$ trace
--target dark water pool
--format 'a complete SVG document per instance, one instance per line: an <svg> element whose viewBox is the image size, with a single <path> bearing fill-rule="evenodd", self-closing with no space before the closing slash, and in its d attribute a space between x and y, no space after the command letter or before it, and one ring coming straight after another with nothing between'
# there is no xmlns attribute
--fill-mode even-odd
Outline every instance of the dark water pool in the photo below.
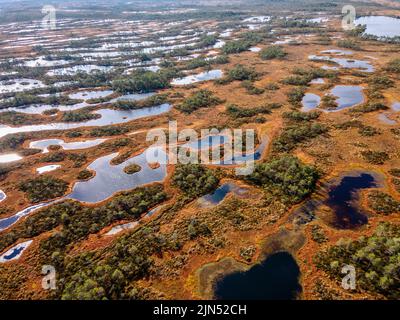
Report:
<svg viewBox="0 0 400 320"><path fill-rule="evenodd" d="M358 195L359 190L377 187L377 183L374 177L371 174L363 173L358 176L345 176L338 185L333 187L328 193L328 198L325 203L328 206L335 212L335 218L333 224L334 227L342 229L349 229L358 227L367 223L368 222L368 218L365 212L357 205Z"/></svg>
<svg viewBox="0 0 400 320"><path fill-rule="evenodd" d="M290 300L295 299L302 290L299 280L300 273L299 268L294 258L287 252L279 252L270 256L260 264L258 264L245 272L239 272L228 275L218 281L215 287L215 297L219 300L237 300L241 299L246 300Z"/></svg>
<svg viewBox="0 0 400 320"><path fill-rule="evenodd" d="M299 225L308 223L316 218L316 213L320 207L324 205L330 208L333 214L331 218L326 222L333 227L340 229L354 229L368 223L368 216L366 211L360 206L359 199L359 192L364 189L382 187L381 179L376 173L370 172L361 172L357 171L344 174L340 179L335 179L326 183L325 185L321 186L314 196L303 204L302 206L295 210L292 218L294 223Z"/></svg>

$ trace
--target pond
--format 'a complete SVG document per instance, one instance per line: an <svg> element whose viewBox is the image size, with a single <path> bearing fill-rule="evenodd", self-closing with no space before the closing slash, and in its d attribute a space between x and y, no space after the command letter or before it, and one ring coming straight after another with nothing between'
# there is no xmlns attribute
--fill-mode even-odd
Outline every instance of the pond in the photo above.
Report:
<svg viewBox="0 0 400 320"><path fill-rule="evenodd" d="M0 256L0 263L4 263L10 261L19 259L22 255L25 250L30 246L33 241L32 240L28 240L15 246L8 250Z"/></svg>
<svg viewBox="0 0 400 320"><path fill-rule="evenodd" d="M313 197L294 212L294 219L301 224L307 223L315 218L315 212L322 206L328 207L331 211L331 216L321 218L336 229L354 229L364 225L368 222L368 217L367 212L360 207L360 203L359 193L361 190L382 187L382 177L374 172L367 172L356 170L350 172L344 173L339 177L329 181L319 188Z"/></svg>
<svg viewBox="0 0 400 320"><path fill-rule="evenodd" d="M7 197L5 193L3 192L5 191L0 190L0 202L4 201L6 198Z"/></svg>
<svg viewBox="0 0 400 320"><path fill-rule="evenodd" d="M28 67L51 67L64 65L69 63L68 61L64 60L46 60L45 57L39 57L33 60L29 60L24 62L24 65Z"/></svg>
<svg viewBox="0 0 400 320"><path fill-rule="evenodd" d="M314 109L318 107L321 101L321 97L318 95L311 93L306 93L303 98L302 100L302 104L303 106L301 109L302 112L306 112Z"/></svg>
<svg viewBox="0 0 400 320"><path fill-rule="evenodd" d="M38 88L43 88L47 86L42 82L43 81L32 79L22 78L20 79L15 79L8 81L0 81L0 93L19 92L25 91L26 90L30 90Z"/></svg>
<svg viewBox="0 0 400 320"><path fill-rule="evenodd" d="M332 95L337 97L336 102L338 105L337 109L327 111L330 112L335 111L339 111L359 104L364 102L363 87L359 86L355 86L337 85L331 91Z"/></svg>
<svg viewBox="0 0 400 320"><path fill-rule="evenodd" d="M89 148L99 145L107 140L108 139L98 139L82 141L68 142L64 142L64 140L60 139L46 139L44 140L34 141L29 144L29 148L36 149L41 149L43 154L44 153L48 153L49 152L48 147L52 145L56 145L61 147L62 149L67 150L77 150Z"/></svg>
<svg viewBox="0 0 400 320"><path fill-rule="evenodd" d="M74 75L75 75L80 72L90 73L96 71L101 72L105 72L109 71L114 67L108 66L87 65L78 65L70 67L55 69L47 72L46 75L51 77L52 76Z"/></svg>
<svg viewBox="0 0 400 320"><path fill-rule="evenodd" d="M172 108L170 104L161 104L163 105L133 110L122 110L102 109L93 112L96 114L100 114L101 118L96 119L85 122L71 123L55 123L36 125L30 125L18 127L0 126L0 138L9 134L24 132L33 132L51 130L66 130L83 127L102 126L125 123L137 119L145 117L158 115L168 111Z"/></svg>
<svg viewBox="0 0 400 320"><path fill-rule="evenodd" d="M394 103L393 103L391 107L395 112L399 112L400 110L400 102L396 102Z"/></svg>
<svg viewBox="0 0 400 320"><path fill-rule="evenodd" d="M127 223L120 225L118 225L109 230L109 231L104 235L109 236L115 235L123 231L132 229L136 227L136 226L140 223L136 221L134 222Z"/></svg>
<svg viewBox="0 0 400 320"><path fill-rule="evenodd" d="M302 291L302 288L299 282L300 271L296 261L290 253L286 252L279 252L270 256L261 263L254 266L247 271L243 272L238 272L231 274L225 276L216 283L214 293L216 299L221 300L292 300L297 298Z"/></svg>
<svg viewBox="0 0 400 320"><path fill-rule="evenodd" d="M136 187L155 182L161 182L165 179L167 172L166 164L162 164L157 168L151 168L147 160L147 152L151 153L154 152L162 154L164 153L161 147L153 147L148 149L144 152L127 160L117 165L113 165L109 162L119 154L115 153L97 159L88 166L88 169L96 172L96 174L91 180L78 182L74 185L71 193L66 198L90 203L94 203L102 201L110 197L115 193L120 191L132 189ZM128 165L133 163L138 165L143 169L138 172L131 174L126 174L123 169Z"/></svg>
<svg viewBox="0 0 400 320"><path fill-rule="evenodd" d="M353 53L352 51L337 49L331 49L322 51L320 52L324 54L341 55L352 55Z"/></svg>
<svg viewBox="0 0 400 320"><path fill-rule="evenodd" d="M324 84L325 82L326 81L322 78L317 78L312 80L311 79L310 84Z"/></svg>
<svg viewBox="0 0 400 320"><path fill-rule="evenodd" d="M0 154L0 163L8 163L20 160L22 159L22 157L15 153L10 153L12 154ZM0 129L1 131L1 126Z"/></svg>
<svg viewBox="0 0 400 320"><path fill-rule="evenodd" d="M212 71L207 71L200 73L196 75L191 75L181 78L173 79L171 83L173 85L187 85L192 84L198 82L213 80L221 78L223 76L223 72L220 70L210 70Z"/></svg>
<svg viewBox="0 0 400 320"><path fill-rule="evenodd" d="M216 205L223 201L225 198L229 193L233 193L236 195L242 196L248 192L248 188L243 188L234 183L225 183L219 187L212 193L206 195L202 197L198 200L199 203L205 206L212 205Z"/></svg>
<svg viewBox="0 0 400 320"><path fill-rule="evenodd" d="M396 121L389 118L387 114L383 114L383 113L378 115L378 120L385 124L390 125L396 125L397 123Z"/></svg>
<svg viewBox="0 0 400 320"><path fill-rule="evenodd" d="M37 204L24 209L15 214L11 216L6 218L0 219L0 232L10 227L14 224L21 218L26 216L37 210L53 204L62 200L55 200L55 201Z"/></svg>
<svg viewBox="0 0 400 320"><path fill-rule="evenodd" d="M369 16L365 17L361 17L355 20L355 25L366 25L366 29L365 34L372 35L380 38L383 37L396 37L400 36L400 19L384 16Z"/></svg>
<svg viewBox="0 0 400 320"><path fill-rule="evenodd" d="M48 166L44 166L36 169L36 171L38 174L42 174L44 173L53 171L59 169L57 168L61 168L61 165L46 165Z"/></svg>
<svg viewBox="0 0 400 320"><path fill-rule="evenodd" d="M325 56L310 55L308 60L317 61L328 61L333 62L339 65L343 68L348 69L357 69L360 71L365 72L369 72L369 73L374 71L374 68L368 61L351 59L333 57ZM325 69L327 69L326 66Z"/></svg>
<svg viewBox="0 0 400 320"><path fill-rule="evenodd" d="M87 90L85 91L79 91L68 95L70 99L86 100L91 99L103 98L115 92L111 90Z"/></svg>
<svg viewBox="0 0 400 320"><path fill-rule="evenodd" d="M254 52L256 53L261 51L261 48L259 47L253 47L249 48L249 51Z"/></svg>

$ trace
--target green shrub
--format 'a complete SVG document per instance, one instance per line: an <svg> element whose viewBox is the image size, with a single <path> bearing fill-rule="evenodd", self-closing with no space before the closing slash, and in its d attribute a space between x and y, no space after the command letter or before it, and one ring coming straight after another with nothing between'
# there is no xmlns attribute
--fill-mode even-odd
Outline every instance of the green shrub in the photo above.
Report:
<svg viewBox="0 0 400 320"><path fill-rule="evenodd" d="M232 54L239 53L245 51L247 51L252 45L253 44L249 41L245 40L238 40L234 41L230 41L225 44L222 49L222 52L225 54Z"/></svg>
<svg viewBox="0 0 400 320"><path fill-rule="evenodd" d="M141 166L137 164L130 164L128 165L124 168L124 172L127 174L133 174L139 172L141 170Z"/></svg>
<svg viewBox="0 0 400 320"><path fill-rule="evenodd" d="M86 169L81 171L80 171L77 176L77 179L80 180L87 180L94 176L94 173L91 171Z"/></svg>
<svg viewBox="0 0 400 320"><path fill-rule="evenodd" d="M253 173L245 178L256 185L262 186L270 192L286 199L291 203L296 203L301 201L311 193L314 191L319 174L314 167L302 164L298 158L286 155L276 159L272 160L266 163L257 164Z"/></svg>
<svg viewBox="0 0 400 320"><path fill-rule="evenodd" d="M261 58L261 59L265 60L276 59L276 58L280 59L286 56L287 54L283 49L282 47L278 46L270 46L261 50L259 54Z"/></svg>
<svg viewBox="0 0 400 320"><path fill-rule="evenodd" d="M172 177L172 185L176 186L184 193L189 196L193 197L197 197L211 192L218 186L219 180L212 171L198 164L190 164L186 165L177 165L175 169L174 173Z"/></svg>
<svg viewBox="0 0 400 320"><path fill-rule="evenodd" d="M19 190L25 192L32 203L36 203L52 199L63 196L68 189L68 183L60 179L48 175L44 175L39 177L21 182L19 185Z"/></svg>
<svg viewBox="0 0 400 320"><path fill-rule="evenodd" d="M68 111L64 113L63 114L61 120L64 122L81 122L101 118L100 114L93 113L85 111Z"/></svg>
<svg viewBox="0 0 400 320"><path fill-rule="evenodd" d="M383 192L373 190L368 196L369 207L376 212L381 214L388 215L394 213L400 212L400 202L395 200L392 196Z"/></svg>
<svg viewBox="0 0 400 320"><path fill-rule="evenodd" d="M321 113L317 111L307 112L293 111L289 111L291 112L285 112L283 115L284 118L293 121L308 121L318 119Z"/></svg>
<svg viewBox="0 0 400 320"><path fill-rule="evenodd" d="M292 150L300 144L304 143L318 136L327 132L328 128L324 125L316 123L308 124L310 123L304 123L294 126L289 126L285 128L281 134L273 143L273 147L275 151L280 152L288 152Z"/></svg>
<svg viewBox="0 0 400 320"><path fill-rule="evenodd" d="M305 94L306 88L304 87L298 87L291 89L287 94L288 99L289 103L290 103L295 106L299 106Z"/></svg>
<svg viewBox="0 0 400 320"><path fill-rule="evenodd" d="M350 39L344 39L342 40L338 40L336 44L337 44L338 48L339 47L356 50L360 50L361 49L359 43L357 41Z"/></svg>
<svg viewBox="0 0 400 320"><path fill-rule="evenodd" d="M214 106L222 102L219 98L215 97L211 91L204 89L203 89L196 92L189 97L187 98L179 105L176 108L181 111L188 114L198 109L203 108Z"/></svg>
<svg viewBox="0 0 400 320"><path fill-rule="evenodd" d="M385 152L377 151L373 151L370 150L366 151L362 151L361 154L366 161L372 164L379 165L381 165L385 163L385 161L389 160L389 155Z"/></svg>
<svg viewBox="0 0 400 320"><path fill-rule="evenodd" d="M113 81L112 86L115 91L126 94L126 93L139 92L151 92L156 90L163 89L169 87L169 80L167 76L160 71L156 73L157 72L145 71L138 71L130 75L120 78Z"/></svg>
<svg viewBox="0 0 400 320"><path fill-rule="evenodd" d="M387 110L388 108L387 106L381 103L376 103L370 102L372 103L369 103L354 107L350 110L350 112L359 113L366 113L373 112L381 110Z"/></svg>
<svg viewBox="0 0 400 320"><path fill-rule="evenodd" d="M234 80L241 81L247 80L251 81L255 80L259 77L258 76L257 72L253 69L240 64L238 64L233 67L228 73L228 79L231 81L236 81Z"/></svg>
<svg viewBox="0 0 400 320"><path fill-rule="evenodd" d="M322 228L318 225L313 225L311 230L311 234L312 240L320 244L324 243L328 241L328 239L325 234Z"/></svg>
<svg viewBox="0 0 400 320"><path fill-rule="evenodd" d="M388 299L392 299L396 300L400 299L398 267L398 262L400 258L400 248L398 244L398 240L400 236L400 226L393 224L385 223L378 226L374 234L370 236L364 236L356 240L343 240L316 255L314 260L317 268L324 271L340 285L343 278L342 267L346 265L353 265L357 272L357 283L356 290L359 292L365 291L374 294L382 295Z"/></svg>
<svg viewBox="0 0 400 320"><path fill-rule="evenodd" d="M247 108L239 107L236 105L232 104L227 107L227 113L232 117L236 119L241 118L253 117L261 113L262 114L269 114L271 113L271 109L268 105L254 108Z"/></svg>
<svg viewBox="0 0 400 320"><path fill-rule="evenodd" d="M387 71L395 73L400 73L400 58L397 58L392 60L386 65L385 70Z"/></svg>

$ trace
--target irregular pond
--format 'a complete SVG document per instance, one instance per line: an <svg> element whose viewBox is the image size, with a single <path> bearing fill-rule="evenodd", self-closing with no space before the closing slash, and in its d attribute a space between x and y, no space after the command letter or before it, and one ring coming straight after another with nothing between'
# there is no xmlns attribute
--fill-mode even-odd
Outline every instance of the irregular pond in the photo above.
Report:
<svg viewBox="0 0 400 320"><path fill-rule="evenodd" d="M337 97L336 102L339 106L334 110L328 110L331 111L339 111L346 108L352 107L359 104L364 102L363 88L360 86L356 86L336 85L331 91L332 95Z"/></svg>
<svg viewBox="0 0 400 320"><path fill-rule="evenodd" d="M353 53L352 51L336 49L331 49L322 51L320 52L324 54L341 55L352 55Z"/></svg>
<svg viewBox="0 0 400 320"><path fill-rule="evenodd" d="M198 82L207 81L221 78L223 74L224 73L220 70L210 70L212 71L208 71L200 73L196 75L191 75L181 78L173 79L171 83L173 85L187 85L192 84Z"/></svg>
<svg viewBox="0 0 400 320"><path fill-rule="evenodd" d="M385 124L390 125L396 125L397 123L396 121L389 118L387 114L379 114L378 117L379 121L380 121Z"/></svg>
<svg viewBox="0 0 400 320"><path fill-rule="evenodd" d="M161 182L165 179L167 172L167 165L160 163L160 167L152 169L147 161L147 152L151 153L153 152L164 153L161 147L153 147L148 149L144 152L127 160L119 165L113 165L109 162L119 154L115 153L97 159L88 166L88 169L96 172L96 175L91 179L87 181L77 182L74 186L71 193L66 198L90 203L94 203L102 201L110 197L115 193L120 191L132 189L136 187L155 182ZM125 174L124 169L127 165L135 163L139 165L143 170L132 174Z"/></svg>
<svg viewBox="0 0 400 320"><path fill-rule="evenodd" d="M10 81L0 81L0 93L19 92L39 88L43 88L47 86L40 80L21 78L23 79L14 79Z"/></svg>
<svg viewBox="0 0 400 320"><path fill-rule="evenodd" d="M249 48L249 51L254 52L256 53L261 51L261 48L257 47L253 47Z"/></svg>
<svg viewBox="0 0 400 320"><path fill-rule="evenodd" d="M385 37L396 37L400 36L400 19L384 16L368 16L366 17L361 17L356 19L355 22L356 25L366 25L366 29L365 34L372 35L380 38Z"/></svg>
<svg viewBox="0 0 400 320"><path fill-rule="evenodd" d="M202 205L206 206L211 205L216 205L223 201L226 196L230 193L233 193L237 195L241 196L247 193L248 189L247 188L243 188L239 186L234 183L225 183L219 187L212 193L206 195L200 198L199 198L198 202Z"/></svg>
<svg viewBox="0 0 400 320"><path fill-rule="evenodd" d="M261 263L254 266L247 271L243 272L238 272L231 274L225 276L216 283L215 288L215 298L219 300L292 300L297 298L302 291L302 287L299 283L300 271L296 261L290 253L286 252L279 252L270 256Z"/></svg>
<svg viewBox="0 0 400 320"><path fill-rule="evenodd" d="M29 148L36 149L41 149L43 154L44 153L48 153L49 152L48 147L52 145L56 145L61 146L62 149L67 150L77 150L89 148L99 145L107 140L108 139L98 139L82 141L70 142L64 142L64 140L60 139L46 139L44 140L34 141L29 144Z"/></svg>
<svg viewBox="0 0 400 320"><path fill-rule="evenodd" d="M19 259L22 255L25 250L30 246L33 241L31 240L29 240L22 243L20 243L8 250L0 256L0 263L4 263L10 261Z"/></svg>
<svg viewBox="0 0 400 320"><path fill-rule="evenodd" d="M24 132L33 132L49 130L65 130L83 127L98 126L102 126L125 123L137 119L145 117L158 115L168 111L172 108L170 104L163 104L158 106L132 110L122 110L102 109L93 112L101 115L101 118L96 119L85 122L73 123L54 123L38 125L30 125L18 127L0 126L0 137L10 134Z"/></svg>
<svg viewBox="0 0 400 320"><path fill-rule="evenodd" d="M70 99L86 100L90 99L94 99L103 98L115 92L111 90L87 90L85 91L81 91L73 93L72 93L68 95Z"/></svg>
<svg viewBox="0 0 400 320"><path fill-rule="evenodd" d="M28 67L51 67L63 65L68 64L69 62L65 60L46 60L45 57L39 57L33 60L29 60L24 62L24 65Z"/></svg>
<svg viewBox="0 0 400 320"><path fill-rule="evenodd" d="M22 157L15 153L10 153L12 154L0 154L0 163L8 163L20 160L22 159ZM1 126L0 129L1 131Z"/></svg>
<svg viewBox="0 0 400 320"><path fill-rule="evenodd" d="M308 60L319 61L330 61L335 63L339 65L343 68L350 69L357 69L363 72L372 72L374 71L374 67L367 61L350 59L340 58L325 56L310 55Z"/></svg>
<svg viewBox="0 0 400 320"><path fill-rule="evenodd" d="M321 101L321 97L318 95L311 93L306 93L303 98L302 100L302 104L303 106L301 109L302 112L306 112L314 109L318 107Z"/></svg>
<svg viewBox="0 0 400 320"><path fill-rule="evenodd" d="M392 108L395 112L399 112L400 110L400 103L398 102L394 102L396 103L393 103L391 107L392 107Z"/></svg>
<svg viewBox="0 0 400 320"><path fill-rule="evenodd" d="M118 225L109 230L109 231L104 235L109 236L115 235L123 231L132 229L136 227L139 223L140 222L134 221L136 222L125 223L127 224Z"/></svg>
<svg viewBox="0 0 400 320"><path fill-rule="evenodd" d="M105 72L109 71L114 67L108 66L87 65L78 65L74 66L65 68L61 68L48 71L46 75L49 76L57 76L70 75L74 75L80 72L90 73L94 71L97 72Z"/></svg>
<svg viewBox="0 0 400 320"><path fill-rule="evenodd" d="M0 231L2 231L10 227L17 222L20 218L24 217L37 210L51 205L60 201L62 201L59 199L54 201L43 203L37 204L24 209L20 211L14 215L11 216L6 218L0 219Z"/></svg>
<svg viewBox="0 0 400 320"><path fill-rule="evenodd" d="M53 171L61 167L61 165L46 165L48 166L44 166L36 169L36 171L38 174L42 174L44 173Z"/></svg>
<svg viewBox="0 0 400 320"><path fill-rule="evenodd" d="M356 171L345 173L338 178L332 180L323 185L315 195L298 209L294 213L296 223L302 224L307 223L315 218L314 212L322 206L326 206L332 210L332 217L327 218L327 223L338 229L353 229L365 225L368 221L368 217L366 211L359 207L359 192L364 189L377 188L382 187L382 177L374 172Z"/></svg>
<svg viewBox="0 0 400 320"><path fill-rule="evenodd" d="M326 81L322 78L317 78L312 80L311 79L310 84L324 84L325 82Z"/></svg>
<svg viewBox="0 0 400 320"><path fill-rule="evenodd" d="M3 192L5 191L0 190L0 202L4 201L6 198L7 197L5 193Z"/></svg>

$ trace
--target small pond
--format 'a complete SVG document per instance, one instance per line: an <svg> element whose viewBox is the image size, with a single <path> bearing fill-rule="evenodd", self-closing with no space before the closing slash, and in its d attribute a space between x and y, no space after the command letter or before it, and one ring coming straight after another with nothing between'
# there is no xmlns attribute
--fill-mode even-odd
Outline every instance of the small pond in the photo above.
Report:
<svg viewBox="0 0 400 320"><path fill-rule="evenodd" d="M53 171L59 169L57 168L61 168L61 165L46 165L48 166L44 166L36 169L36 171L38 174L42 174L44 173Z"/></svg>
<svg viewBox="0 0 400 320"><path fill-rule="evenodd" d="M29 148L36 149L41 149L43 154L44 153L48 153L49 152L48 147L54 145L60 146L62 149L67 150L77 150L89 148L99 145L107 140L108 139L98 139L82 141L68 142L64 142L64 140L60 139L46 139L44 140L34 141L29 144Z"/></svg>
<svg viewBox="0 0 400 320"><path fill-rule="evenodd" d="M225 183L219 187L212 193L206 195L202 197L197 201L206 206L209 205L216 205L223 201L228 194L231 193L241 196L248 192L248 189L244 188L241 187L234 183Z"/></svg>
<svg viewBox="0 0 400 320"><path fill-rule="evenodd" d="M36 125L29 125L17 127L0 126L0 138L9 134L24 132L33 132L51 130L65 130L83 127L98 126L103 126L124 123L137 119L145 117L158 115L168 111L172 108L170 104L162 104L164 105L133 110L122 110L102 109L93 112L102 116L99 118L85 122L71 123L55 123Z"/></svg>
<svg viewBox="0 0 400 320"><path fill-rule="evenodd" d="M5 193L3 192L5 191L0 190L0 202L4 201L6 198L7 197Z"/></svg>
<svg viewBox="0 0 400 320"><path fill-rule="evenodd" d="M247 271L243 272L238 272L226 275L217 282L215 286L215 298L219 300L292 300L297 298L302 291L302 288L299 282L300 274L299 266L293 256L287 252L279 252L270 256L261 263L255 265Z"/></svg>
<svg viewBox="0 0 400 320"><path fill-rule="evenodd" d="M22 157L15 153L10 153L12 154L0 154L0 163L8 163L20 160L22 159Z"/></svg>
<svg viewBox="0 0 400 320"><path fill-rule="evenodd" d="M4 263L10 261L19 259L25 250L30 246L33 241L31 240L20 243L8 250L0 256L0 263Z"/></svg>
<svg viewBox="0 0 400 320"><path fill-rule="evenodd" d="M115 153L97 159L88 166L88 169L96 172L96 174L91 180L78 182L74 185L71 193L67 198L90 203L94 203L102 201L110 197L115 193L120 191L132 189L136 187L155 182L161 182L165 179L167 172L166 164L162 164L157 168L152 169L147 161L147 152L157 152L162 154L163 150L158 147L154 147L148 149L144 152L127 160L117 165L113 165L109 162L119 154ZM127 165L135 163L139 165L142 169L138 172L131 174L125 174L124 169Z"/></svg>
<svg viewBox="0 0 400 320"><path fill-rule="evenodd" d="M210 70L212 71L207 71L200 73L196 75L191 75L181 78L173 79L171 83L173 84L171 85L187 85L192 84L198 82L213 80L218 79L222 77L223 73L221 70Z"/></svg>
<svg viewBox="0 0 400 320"><path fill-rule="evenodd" d="M360 207L359 198L359 193L361 190L382 187L382 177L374 172L357 171L354 171L342 174L339 178L332 179L319 188L314 196L303 204L300 208L295 210L294 216L298 223L302 224L307 223L315 218L314 212L322 206L328 207L332 213L332 217L321 217L330 225L338 229L354 229L364 225L368 222L368 216L366 210Z"/></svg>
<svg viewBox="0 0 400 320"><path fill-rule="evenodd" d="M306 112L314 109L318 107L321 101L321 97L318 95L311 93L306 93L303 98L302 100L302 104L303 106L301 110L301 111Z"/></svg>
<svg viewBox="0 0 400 320"><path fill-rule="evenodd" d="M369 16L365 17L361 17L355 20L355 25L366 25L366 29L365 33L371 35L381 38L382 37L396 37L400 36L400 19L384 16Z"/></svg>

